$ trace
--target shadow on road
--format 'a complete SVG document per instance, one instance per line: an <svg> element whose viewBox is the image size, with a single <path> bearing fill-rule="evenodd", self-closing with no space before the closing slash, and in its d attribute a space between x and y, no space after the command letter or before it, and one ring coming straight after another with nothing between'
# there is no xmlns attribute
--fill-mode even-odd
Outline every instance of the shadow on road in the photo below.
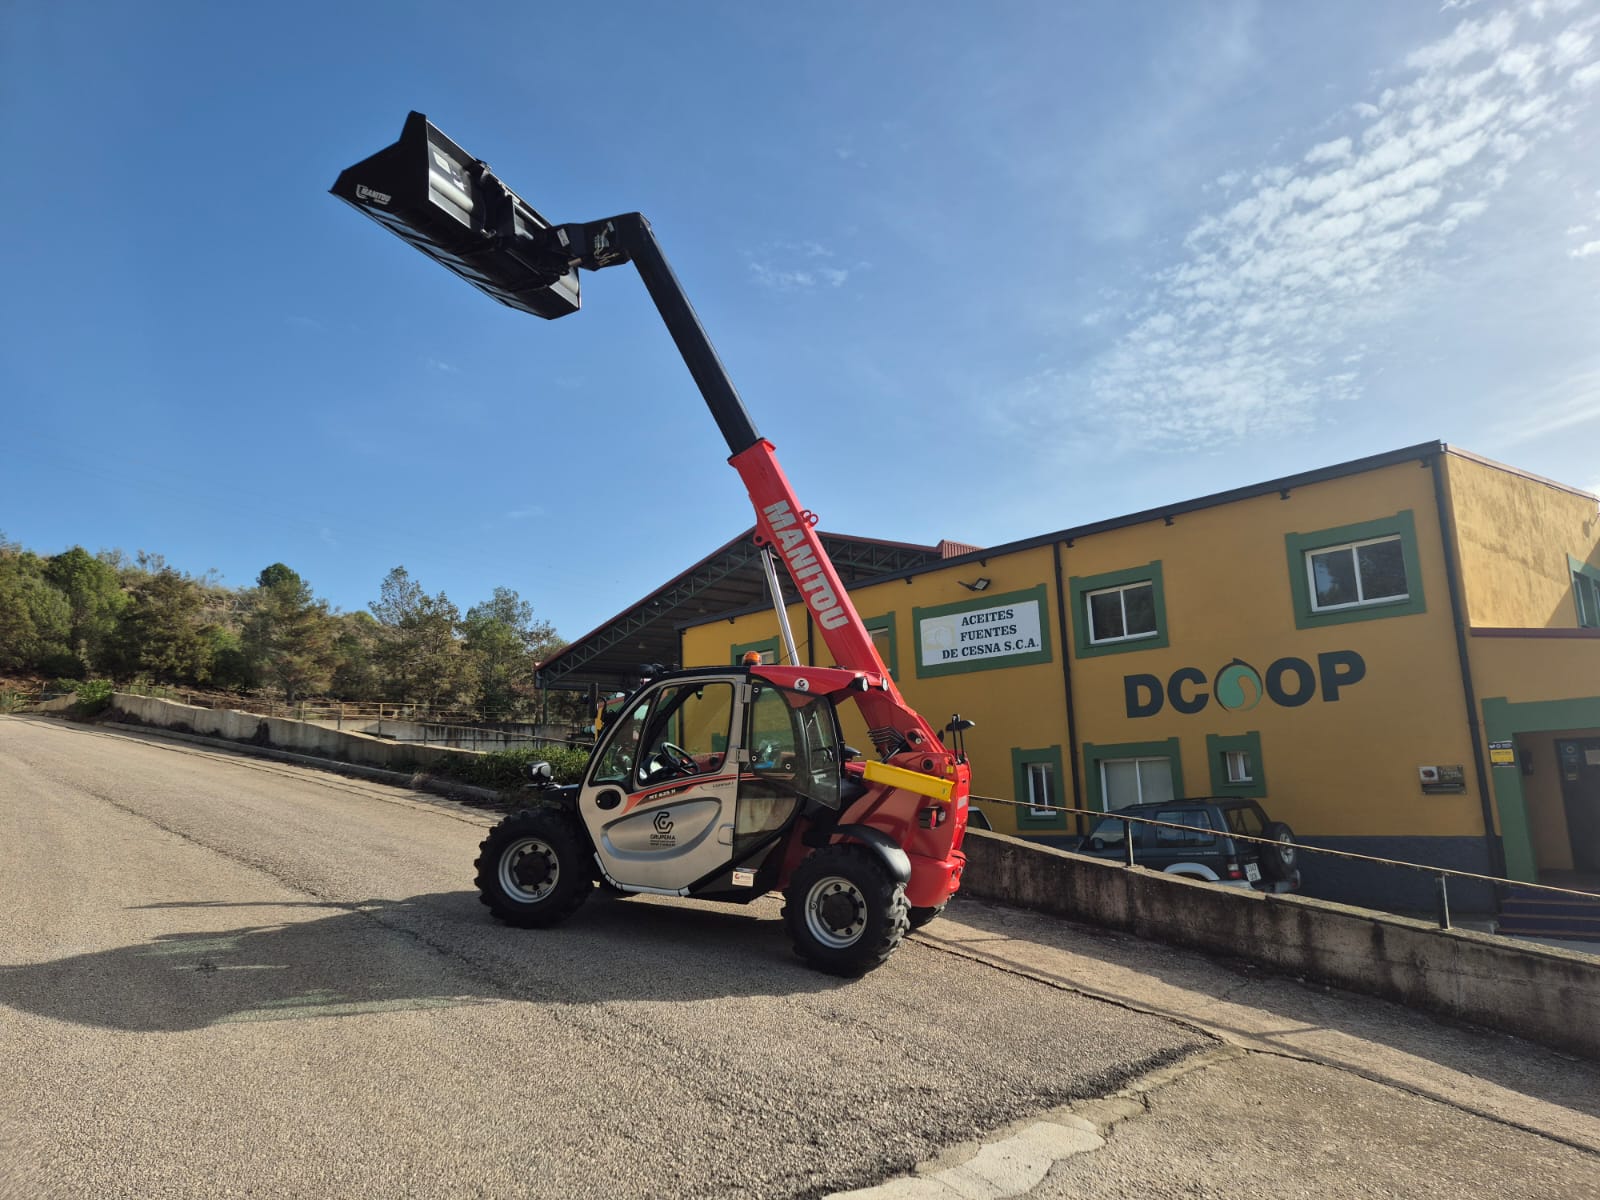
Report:
<svg viewBox="0 0 1600 1200"><path fill-rule="evenodd" d="M775 914L658 903L644 897L620 901L597 896L564 925L552 930L518 930L491 921L471 891L356 902L180 902L132 910L171 909L182 932L157 933L145 942L33 964L0 967L0 1004L57 1020L126 1031L180 1031L233 1022L296 1019L516 1001L580 1004L610 1001L691 1001L745 995L786 995L830 990L846 983L817 973L795 960ZM235 923L250 910L269 920L262 923ZM195 918L199 913L229 916L212 926Z"/></svg>

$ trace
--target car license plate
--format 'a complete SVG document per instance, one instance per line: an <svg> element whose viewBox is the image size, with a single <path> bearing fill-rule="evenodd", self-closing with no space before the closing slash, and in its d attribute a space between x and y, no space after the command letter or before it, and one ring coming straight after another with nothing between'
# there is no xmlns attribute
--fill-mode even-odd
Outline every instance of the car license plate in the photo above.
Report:
<svg viewBox="0 0 1600 1200"><path fill-rule="evenodd" d="M1261 873L1258 865L1253 863L1247 863L1245 866L1245 874L1248 881L1253 883L1259 881L1261 877Z"/></svg>

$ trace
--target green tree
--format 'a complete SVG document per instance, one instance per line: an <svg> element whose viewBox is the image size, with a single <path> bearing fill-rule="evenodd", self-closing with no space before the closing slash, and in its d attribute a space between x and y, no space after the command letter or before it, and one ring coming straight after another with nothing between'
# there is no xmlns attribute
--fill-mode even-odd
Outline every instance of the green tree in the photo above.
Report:
<svg viewBox="0 0 1600 1200"><path fill-rule="evenodd" d="M516 590L496 587L491 600L470 608L462 622L463 646L467 657L477 706L486 712L510 715L523 713L534 694L534 673L537 661L548 654L558 640L551 625L534 621L532 605L521 599Z"/></svg>
<svg viewBox="0 0 1600 1200"><path fill-rule="evenodd" d="M108 563L90 555L79 546L74 547L45 561L44 577L64 594L69 608L68 647L86 673L95 670L116 637L118 618L127 603L116 568Z"/></svg>
<svg viewBox="0 0 1600 1200"><path fill-rule="evenodd" d="M211 623L204 627L210 676L202 681L218 688L240 693L260 685L249 657L244 648L241 634L222 624Z"/></svg>
<svg viewBox="0 0 1600 1200"><path fill-rule="evenodd" d="M397 698L424 700L433 704L454 700L463 682L464 659L456 631L461 619L457 608L443 592L430 597L401 565L390 570L381 586L380 599L368 605L383 630L377 657L386 685Z"/></svg>
<svg viewBox="0 0 1600 1200"><path fill-rule="evenodd" d="M244 629L243 646L258 679L281 690L289 701L327 691L334 672L336 627L325 602L316 599L309 585L294 571L281 563L274 563L260 572Z"/></svg>
<svg viewBox="0 0 1600 1200"><path fill-rule="evenodd" d="M0 538L0 669L30 671L59 674L70 665L70 609L65 595L44 578L44 564L35 554L19 552L21 548Z"/></svg>
<svg viewBox="0 0 1600 1200"><path fill-rule="evenodd" d="M372 700L384 698L384 692L379 663L380 647L384 632L378 621L367 611L338 614L333 618L336 626L334 650L335 665L330 691L341 699L358 700Z"/></svg>
<svg viewBox="0 0 1600 1200"><path fill-rule="evenodd" d="M126 673L145 675L164 682L202 683L210 677L211 647L204 617L204 598L198 583L165 565L146 575L132 589L119 631L120 665Z"/></svg>

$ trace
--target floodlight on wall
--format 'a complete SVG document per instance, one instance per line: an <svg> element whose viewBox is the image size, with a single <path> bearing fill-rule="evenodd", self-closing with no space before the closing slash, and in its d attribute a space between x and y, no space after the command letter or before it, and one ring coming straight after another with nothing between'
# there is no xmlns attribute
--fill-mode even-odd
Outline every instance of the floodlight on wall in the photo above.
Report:
<svg viewBox="0 0 1600 1200"><path fill-rule="evenodd" d="M551 224L492 174L489 168L440 132L422 113L410 112L398 142L343 171L329 191L490 296L509 307L551 320L577 311L580 306L578 273L556 239L546 233Z"/></svg>

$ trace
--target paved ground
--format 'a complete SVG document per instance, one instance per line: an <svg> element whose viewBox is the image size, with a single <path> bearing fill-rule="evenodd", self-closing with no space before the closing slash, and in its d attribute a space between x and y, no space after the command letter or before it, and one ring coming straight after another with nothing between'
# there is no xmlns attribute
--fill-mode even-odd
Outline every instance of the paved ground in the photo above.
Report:
<svg viewBox="0 0 1600 1200"><path fill-rule="evenodd" d="M415 793L134 734L11 716L0 724L0 1196L273 1196L786 1197L869 1189L901 1195L1176 1196L1414 1195L1600 1196L1600 1068L1490 1033L1450 1028L1395 1007L1003 908L960 902L878 972L852 984L813 974L790 956L771 898L742 910L647 898L594 900L561 930L521 933L488 922L470 887L471 861L491 817Z"/></svg>

